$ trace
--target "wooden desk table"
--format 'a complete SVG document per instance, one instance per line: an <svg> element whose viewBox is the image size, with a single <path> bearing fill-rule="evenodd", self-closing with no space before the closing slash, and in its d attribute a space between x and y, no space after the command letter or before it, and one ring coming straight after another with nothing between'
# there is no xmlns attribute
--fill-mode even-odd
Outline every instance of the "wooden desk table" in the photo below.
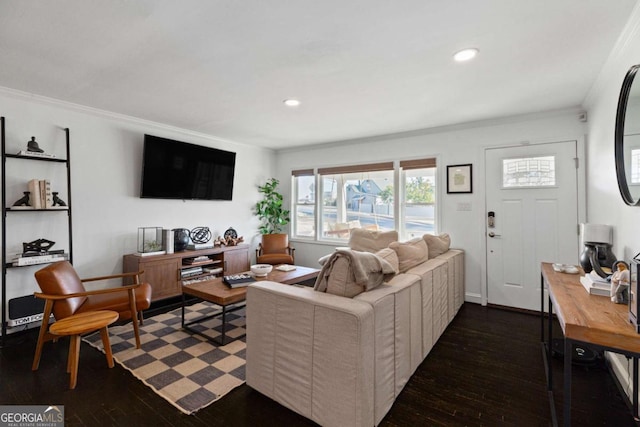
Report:
<svg viewBox="0 0 640 427"><path fill-rule="evenodd" d="M628 319L628 306L624 304L615 304L607 297L588 294L578 279L585 273L581 270L579 274L571 274L556 272L550 263L541 263L541 340L544 346L545 367L547 372L547 384L551 399L553 417L555 426L555 408L553 404L553 393L552 370L550 365L552 346L552 312L555 311L564 335L564 396L563 421L565 426L571 426L571 384L573 343L583 343L589 346L626 355L633 359L633 415L636 420L638 416L638 358L640 354L640 336ZM548 289L548 341L545 342L544 320L544 288Z"/></svg>

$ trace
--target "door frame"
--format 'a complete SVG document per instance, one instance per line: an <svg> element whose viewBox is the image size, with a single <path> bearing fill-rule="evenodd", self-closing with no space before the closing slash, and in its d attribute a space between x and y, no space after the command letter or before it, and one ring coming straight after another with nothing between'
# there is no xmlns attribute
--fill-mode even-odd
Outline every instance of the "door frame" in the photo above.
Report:
<svg viewBox="0 0 640 427"><path fill-rule="evenodd" d="M481 292L480 299L483 306L488 305L488 295L487 242L488 238L487 233L486 213L488 209L487 203L486 168L486 151L492 149L503 149L519 147L530 145L541 145L560 142L572 141L576 141L576 151L578 166L576 173L577 175L577 203L578 223L587 222L586 215L586 176L585 137L581 137L553 138L548 138L531 142L527 141L522 143L498 145L483 146L482 153L481 169L478 176L483 178L481 194L483 210L480 213L481 217L480 220L482 235L481 275ZM576 264L579 264L579 254L576 254Z"/></svg>

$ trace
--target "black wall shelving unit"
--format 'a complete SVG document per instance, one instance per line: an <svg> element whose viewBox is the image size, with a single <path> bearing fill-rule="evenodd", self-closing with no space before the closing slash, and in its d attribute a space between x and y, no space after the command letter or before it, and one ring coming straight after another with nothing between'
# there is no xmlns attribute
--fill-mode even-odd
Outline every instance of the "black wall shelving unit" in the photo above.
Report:
<svg viewBox="0 0 640 427"><path fill-rule="evenodd" d="M34 212L47 212L51 214L60 215L67 212L68 218L68 246L69 261L73 263L72 215L71 184L70 128L63 128L66 140L66 154L65 159L42 157L34 157L11 154L7 154L6 149L5 117L0 117L0 133L2 160L2 274L2 322L1 326L2 338L1 346L5 346L7 334L8 319L7 300L7 290L10 285L7 280L7 270L11 268L29 268L34 266L14 267L7 258L7 239L6 235L7 225L12 215L28 215ZM68 209L41 209L13 210L7 205L6 182L6 169L7 161L47 162L62 163L66 164L67 198L67 205Z"/></svg>

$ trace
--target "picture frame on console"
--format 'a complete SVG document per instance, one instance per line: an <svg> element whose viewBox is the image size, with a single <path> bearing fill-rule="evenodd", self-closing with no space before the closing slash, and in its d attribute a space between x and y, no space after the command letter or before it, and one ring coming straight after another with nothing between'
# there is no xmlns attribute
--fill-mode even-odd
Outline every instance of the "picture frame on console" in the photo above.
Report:
<svg viewBox="0 0 640 427"><path fill-rule="evenodd" d="M456 165L447 165L447 193L472 193L472 164L460 164Z"/></svg>

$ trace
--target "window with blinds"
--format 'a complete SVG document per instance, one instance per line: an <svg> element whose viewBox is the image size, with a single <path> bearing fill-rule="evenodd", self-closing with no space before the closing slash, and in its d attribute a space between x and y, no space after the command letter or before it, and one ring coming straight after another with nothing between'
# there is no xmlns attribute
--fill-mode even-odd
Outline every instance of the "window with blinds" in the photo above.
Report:
<svg viewBox="0 0 640 427"><path fill-rule="evenodd" d="M403 240L428 233L434 233L436 229L436 158L421 159L323 168L292 171L292 231L293 237L318 239L327 241L346 242L354 228L359 228L382 231L397 230Z"/></svg>

